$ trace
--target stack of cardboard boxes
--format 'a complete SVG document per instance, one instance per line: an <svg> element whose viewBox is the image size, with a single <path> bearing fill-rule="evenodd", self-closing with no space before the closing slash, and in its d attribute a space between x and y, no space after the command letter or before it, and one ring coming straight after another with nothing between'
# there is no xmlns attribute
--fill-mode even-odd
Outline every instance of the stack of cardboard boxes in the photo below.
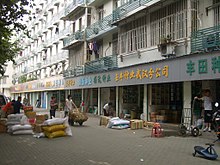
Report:
<svg viewBox="0 0 220 165"><path fill-rule="evenodd" d="M134 130L135 129L142 129L144 124L143 125L143 120L136 119L132 119L131 121L130 119L130 128Z"/></svg>

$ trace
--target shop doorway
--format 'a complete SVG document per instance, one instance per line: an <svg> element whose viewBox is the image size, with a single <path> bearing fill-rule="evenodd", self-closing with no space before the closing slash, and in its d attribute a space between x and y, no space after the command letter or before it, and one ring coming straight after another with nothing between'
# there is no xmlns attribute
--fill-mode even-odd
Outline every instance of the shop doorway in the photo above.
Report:
<svg viewBox="0 0 220 165"><path fill-rule="evenodd" d="M177 83L157 84L149 85L149 97L148 95L149 101L149 109L150 121L154 122L171 123L180 123L181 119L181 115L183 106L183 84L184 83L181 82Z"/></svg>

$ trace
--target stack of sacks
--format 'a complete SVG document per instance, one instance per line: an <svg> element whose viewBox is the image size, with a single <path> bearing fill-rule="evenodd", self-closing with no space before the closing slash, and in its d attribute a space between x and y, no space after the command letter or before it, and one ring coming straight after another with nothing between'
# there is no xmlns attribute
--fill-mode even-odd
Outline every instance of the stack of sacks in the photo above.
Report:
<svg viewBox="0 0 220 165"><path fill-rule="evenodd" d="M46 137L50 138L61 137L68 135L68 136L72 136L72 132L68 123L68 119L67 117L65 118L57 118L49 119L45 121L44 122L42 128L43 131Z"/></svg>
<svg viewBox="0 0 220 165"><path fill-rule="evenodd" d="M20 119L20 122L17 124L12 125L9 127L8 128L8 132L12 134L13 135L19 135L17 134L21 135L26 134L30 135L33 134L32 126L30 125L27 117L25 116L27 115L22 115ZM16 118L16 117L12 117L10 116L8 120L8 121L14 119L16 119ZM20 116L18 117L17 117L17 121L18 120ZM14 114L16 115L18 116L18 114Z"/></svg>
<svg viewBox="0 0 220 165"><path fill-rule="evenodd" d="M10 132L10 128L14 125L21 124L21 120L24 115L22 114L11 114L7 116L7 122L6 123L8 132Z"/></svg>
<svg viewBox="0 0 220 165"><path fill-rule="evenodd" d="M10 128L9 132L13 135L25 135L23 134L28 135L32 135L33 133L32 126L29 124L20 125L22 124L16 124L18 125L14 125Z"/></svg>
<svg viewBox="0 0 220 165"><path fill-rule="evenodd" d="M111 119L110 119L107 125L107 128L118 129L125 129L130 127L130 121L122 119L118 118L120 117L115 117Z"/></svg>

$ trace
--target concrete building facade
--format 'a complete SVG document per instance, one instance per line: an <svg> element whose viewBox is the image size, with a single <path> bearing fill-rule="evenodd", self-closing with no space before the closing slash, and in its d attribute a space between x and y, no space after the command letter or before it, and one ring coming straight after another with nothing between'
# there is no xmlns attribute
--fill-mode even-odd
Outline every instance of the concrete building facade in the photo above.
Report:
<svg viewBox="0 0 220 165"><path fill-rule="evenodd" d="M133 118L140 118L140 114L146 120L173 123L180 123L182 111L187 108L191 108L194 96L201 94L203 89L210 88L213 100L219 100L220 66L218 53L220 44L219 39L219 17L220 1L216 0L209 1L203 0L126 0L86 0L60 1L43 1L38 5L42 8L36 8L39 12L30 27L34 29L33 38L28 44L18 59L26 57L26 49L34 53L27 53L27 58L18 64L16 84L10 89L16 95L29 95L32 104L40 95L41 101L45 103L43 107L48 108L48 100L51 95L57 95L61 104L67 94L71 94L78 107L83 100L85 104L84 111L103 115L102 108L106 102L113 102L114 115L123 117L126 113ZM21 76L37 79L27 82L19 82ZM47 63L43 60L45 56L51 61ZM43 31L36 38L34 37L38 31ZM31 70L32 63L35 69ZM44 26L45 19L48 23ZM57 28L59 33L56 39L57 33ZM67 52L67 56L63 55Z"/></svg>

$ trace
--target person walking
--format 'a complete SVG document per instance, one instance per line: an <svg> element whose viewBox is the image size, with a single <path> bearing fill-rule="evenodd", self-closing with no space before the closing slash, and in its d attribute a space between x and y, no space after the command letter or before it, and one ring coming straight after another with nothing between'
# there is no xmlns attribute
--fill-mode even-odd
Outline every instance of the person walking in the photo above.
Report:
<svg viewBox="0 0 220 165"><path fill-rule="evenodd" d="M21 103L22 97L20 96L18 96L18 98L14 103L14 114L20 114L20 109L24 107L25 106Z"/></svg>
<svg viewBox="0 0 220 165"><path fill-rule="evenodd" d="M208 131L211 132L211 128L212 114L213 113L212 108L212 102L211 93L209 89L205 89L207 90L204 90L203 97L200 98L196 96L195 99L200 100L202 100L204 105L204 116L205 128L203 130L204 132Z"/></svg>
<svg viewBox="0 0 220 165"><path fill-rule="evenodd" d="M64 117L66 117L69 113L69 111L73 109L74 108L72 107L77 108L75 104L72 99L71 95L68 95L68 96L65 103Z"/></svg>
<svg viewBox="0 0 220 165"><path fill-rule="evenodd" d="M58 102L57 104L56 99L53 95L51 98L50 105L50 117L52 120L52 116L55 117L55 114L58 107Z"/></svg>

